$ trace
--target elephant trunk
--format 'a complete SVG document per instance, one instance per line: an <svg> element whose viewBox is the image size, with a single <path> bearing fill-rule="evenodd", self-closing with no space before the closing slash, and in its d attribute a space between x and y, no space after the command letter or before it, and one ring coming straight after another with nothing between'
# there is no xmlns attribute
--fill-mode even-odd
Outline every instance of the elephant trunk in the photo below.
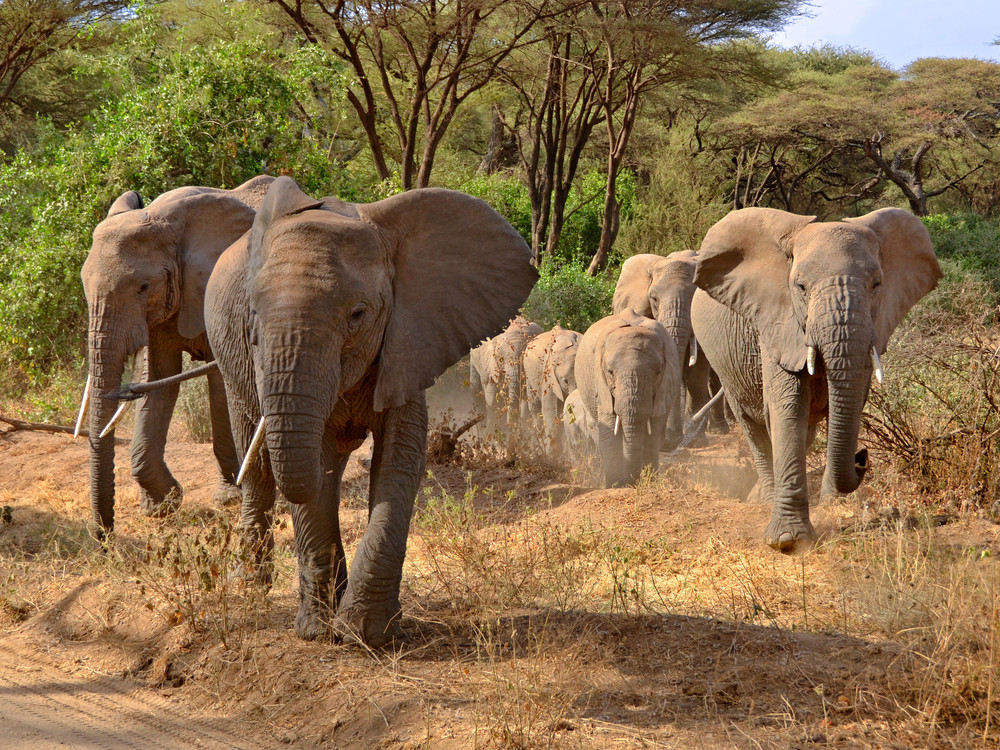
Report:
<svg viewBox="0 0 1000 750"><path fill-rule="evenodd" d="M623 472L625 482L631 484L637 480L642 470L647 439L648 419L649 410L641 408L642 403L652 405L652 391L641 384L641 379L636 376L619 376L615 396L615 413L620 419L620 431L622 443ZM650 391L648 398L644 398L646 389Z"/></svg>
<svg viewBox="0 0 1000 750"><path fill-rule="evenodd" d="M867 451L856 453L862 413L867 398L873 366L869 355L874 339L874 330L870 319L859 320L859 313L853 313L845 306L834 311L834 320L826 319L833 324L825 326L816 339L826 372L829 414L828 418L827 477L825 488L841 493L850 493L857 489L867 469Z"/></svg>
<svg viewBox="0 0 1000 750"><path fill-rule="evenodd" d="M329 409L324 391L310 379L295 373L290 375L265 377L265 385L261 399L267 446L272 470L277 487L289 502L298 504L313 501L319 494L323 483L322 460L322 441ZM280 385L280 389L268 387L272 384ZM337 392L335 386L331 392Z"/></svg>
<svg viewBox="0 0 1000 750"><path fill-rule="evenodd" d="M90 316L91 323L88 336L89 358L89 369L92 391L89 425L90 465L90 491L92 516L97 528L98 537L114 529L115 473L115 450L114 429L103 438L98 437L117 409L117 402L99 396L120 387L126 360L129 353L146 342L129 342L117 327L112 324L117 316L102 306L93 306Z"/></svg>

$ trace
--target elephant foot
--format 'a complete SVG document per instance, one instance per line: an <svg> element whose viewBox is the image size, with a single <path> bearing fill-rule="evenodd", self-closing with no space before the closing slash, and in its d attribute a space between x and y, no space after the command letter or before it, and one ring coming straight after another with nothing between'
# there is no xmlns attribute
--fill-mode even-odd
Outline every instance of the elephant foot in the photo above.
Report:
<svg viewBox="0 0 1000 750"><path fill-rule="evenodd" d="M710 422L709 428L712 433L720 435L725 435L730 433L730 425L724 420Z"/></svg>
<svg viewBox="0 0 1000 750"><path fill-rule="evenodd" d="M398 605L394 608L366 608L348 605L341 607L334 622L334 629L339 640L349 644L362 644L373 649L382 648L389 645L401 635L399 624L401 613ZM389 609L396 609L391 614Z"/></svg>
<svg viewBox="0 0 1000 750"><path fill-rule="evenodd" d="M243 562L239 564L234 570L232 576L234 581L244 588L260 588L266 593L270 590L273 584L273 565L269 564L256 564Z"/></svg>
<svg viewBox="0 0 1000 750"><path fill-rule="evenodd" d="M333 634L329 612L323 613L315 605L311 606L306 602L301 602L295 621L295 632L301 639L309 641L330 639Z"/></svg>
<svg viewBox="0 0 1000 750"><path fill-rule="evenodd" d="M764 533L765 543L784 554L792 554L805 551L817 540L817 534L808 518L791 520L784 518L772 518Z"/></svg>
<svg viewBox="0 0 1000 750"><path fill-rule="evenodd" d="M157 518L162 518L170 515L178 510L182 502L183 492L179 485L174 484L164 496L156 498L145 489L140 487L140 511L142 515Z"/></svg>
<svg viewBox="0 0 1000 750"><path fill-rule="evenodd" d="M235 484L233 480L224 477L220 477L212 496L212 501L214 505L221 508L233 506L242 503L242 492Z"/></svg>

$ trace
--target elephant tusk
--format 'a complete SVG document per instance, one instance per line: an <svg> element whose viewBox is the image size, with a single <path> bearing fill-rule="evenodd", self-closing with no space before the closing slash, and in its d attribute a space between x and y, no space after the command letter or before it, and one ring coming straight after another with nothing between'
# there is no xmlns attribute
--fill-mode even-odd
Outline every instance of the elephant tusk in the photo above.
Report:
<svg viewBox="0 0 1000 750"><path fill-rule="evenodd" d="M88 374L78 416L73 433L73 437L74 439L78 438L85 415L88 409L91 389L91 381L92 375Z"/></svg>
<svg viewBox="0 0 1000 750"><path fill-rule="evenodd" d="M98 438L102 439L112 431L117 423L121 420L128 408L132 405L132 401L123 401L118 407L111 419L101 432Z"/></svg>
<svg viewBox="0 0 1000 750"><path fill-rule="evenodd" d="M814 375L816 366L816 348L813 346L807 346L807 370L810 375Z"/></svg>
<svg viewBox="0 0 1000 750"><path fill-rule="evenodd" d="M648 435L652 435L651 424L649 420L647 420L647 433Z"/></svg>
<svg viewBox="0 0 1000 750"><path fill-rule="evenodd" d="M265 434L264 423L264 419L262 416L256 428L236 479L236 485L239 487L251 463L259 450Z"/></svg>
<svg viewBox="0 0 1000 750"><path fill-rule="evenodd" d="M693 366L696 364L698 357L698 347L697 340L692 337L691 342L690 352L690 356L688 362L688 366Z"/></svg>
<svg viewBox="0 0 1000 750"><path fill-rule="evenodd" d="M874 345L871 350L871 359L876 379L879 384L882 384L884 380L884 374L879 355Z"/></svg>
<svg viewBox="0 0 1000 750"><path fill-rule="evenodd" d="M617 436L619 432L620 424L620 416L616 415L616 419L614 427L614 435Z"/></svg>

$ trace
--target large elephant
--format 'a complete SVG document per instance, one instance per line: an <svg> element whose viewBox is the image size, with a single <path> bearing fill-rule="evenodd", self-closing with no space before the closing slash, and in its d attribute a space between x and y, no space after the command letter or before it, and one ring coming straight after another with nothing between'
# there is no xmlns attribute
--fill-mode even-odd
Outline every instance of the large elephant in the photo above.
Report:
<svg viewBox="0 0 1000 750"><path fill-rule="evenodd" d="M119 387L127 358L145 348L142 367L144 378L152 380L180 373L183 351L198 359L212 359L206 336L203 309L206 284L220 254L251 227L255 212L274 177L258 176L232 190L185 186L162 194L144 208L139 194L131 190L118 198L94 231L92 246L81 273L89 311L89 391L98 395ZM140 487L141 511L149 515L161 515L176 509L183 493L163 459L166 437L178 391L178 385L150 393L137 406L131 449L131 470ZM90 488L92 512L98 536L114 528L114 432L98 437L112 416L114 402L93 397L90 415ZM217 501L239 498L234 482L237 460L229 425L223 381L218 372L208 376L214 449L219 469Z"/></svg>
<svg viewBox="0 0 1000 750"><path fill-rule="evenodd" d="M856 490L868 466L867 450L856 453L861 416L873 371L881 379L880 354L885 352L890 335L912 305L937 285L941 272L927 231L920 220L903 209L885 208L858 218L826 222L773 209L749 208L732 212L709 230L699 252L695 281L699 288L692 306L694 332L717 372L753 453L759 480L753 493L760 499L773 501L773 516L764 534L767 544L788 553L816 539L810 520L806 476L806 451L819 421L828 416L827 464L823 479L823 494Z"/></svg>
<svg viewBox="0 0 1000 750"><path fill-rule="evenodd" d="M710 383L713 374L707 357L699 356L691 322L691 301L696 289L694 281L697 254L692 251L678 251L666 256L640 254L628 258L623 265L613 296L613 312L618 313L629 307L645 317L656 319L667 330L677 351L683 387L678 390L678 403L672 407L667 426L665 447L672 448L684 437L685 411L695 414L710 398ZM711 423L714 430L721 433L728 432L724 404L720 403L711 413ZM687 396L685 409L685 391Z"/></svg>
<svg viewBox="0 0 1000 750"><path fill-rule="evenodd" d="M635 483L644 467L658 467L660 444L668 414L680 388L680 369L675 347L666 330L657 322L627 309L622 312L602 319L591 325L581 338L575 364L576 382L585 407L596 427L597 445L602 461L605 486L620 486Z"/></svg>
<svg viewBox="0 0 1000 750"><path fill-rule="evenodd" d="M553 458L561 456L564 448L562 413L565 400L569 393L576 389L574 364L581 334L557 325L549 331L539 334L527 344L522 359L525 383L525 398L526 412L531 416L541 416L543 444L546 454Z"/></svg>
<svg viewBox="0 0 1000 750"><path fill-rule="evenodd" d="M507 328L498 335L484 341L470 352L470 384L477 407L486 417L487 432L491 435L501 421L498 417L506 410L505 422L509 431L521 424L523 400L525 388L522 358L525 348L532 339L544 331L540 326L519 315L512 320Z"/></svg>
<svg viewBox="0 0 1000 750"><path fill-rule="evenodd" d="M427 409L423 392L438 375L468 352L472 344L500 331L515 314L537 279L527 244L486 202L444 189L414 190L368 205L308 197L290 178L281 177L272 185L248 235L224 252L207 287L205 308L209 339L226 383L234 434L246 468L241 523L245 540L256 547L258 563L266 569L271 546L271 517L276 487L290 503L299 568L299 607L294 629L307 640L333 632L378 647L394 637L400 615L399 589L412 509L425 464ZM361 445L370 430L374 441L369 488L369 520L348 572L338 519L341 480L350 453Z"/></svg>

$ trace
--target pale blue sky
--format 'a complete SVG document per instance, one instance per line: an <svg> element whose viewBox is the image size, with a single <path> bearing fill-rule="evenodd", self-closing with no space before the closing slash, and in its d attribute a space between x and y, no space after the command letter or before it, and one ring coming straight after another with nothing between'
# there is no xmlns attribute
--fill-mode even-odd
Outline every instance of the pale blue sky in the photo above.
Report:
<svg viewBox="0 0 1000 750"><path fill-rule="evenodd" d="M773 43L785 47L800 45L808 47L824 43L866 49L876 54L894 68L900 69L916 59L924 57L973 57L1000 61L1000 47L990 45L1000 34L1000 0L812 0L810 12L814 17L801 19L772 37Z"/></svg>

